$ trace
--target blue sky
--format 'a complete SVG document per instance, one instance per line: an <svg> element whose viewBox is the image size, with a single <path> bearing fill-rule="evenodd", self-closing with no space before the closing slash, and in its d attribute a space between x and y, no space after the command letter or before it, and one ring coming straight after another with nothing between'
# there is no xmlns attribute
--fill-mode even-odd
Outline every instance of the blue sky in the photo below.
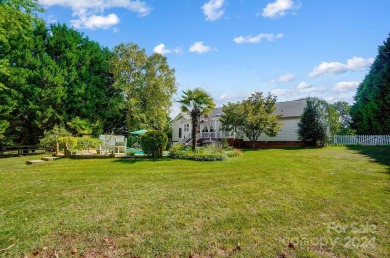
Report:
<svg viewBox="0 0 390 258"><path fill-rule="evenodd" d="M150 54L157 52L166 56L171 67L175 69L178 86L177 100L182 90L201 87L211 94L218 106L228 102L235 102L245 98L255 91L270 92L278 97L278 101L292 100L309 96L321 97L330 102L339 101L347 101L352 103L356 88L363 79L377 54L377 49L390 34L390 0L384 0L146 0L142 1L120 0L40 0L47 10L43 17L46 21L65 23L83 33L91 39L111 49L121 43L136 43ZM178 112L178 104L173 107L172 116Z"/></svg>

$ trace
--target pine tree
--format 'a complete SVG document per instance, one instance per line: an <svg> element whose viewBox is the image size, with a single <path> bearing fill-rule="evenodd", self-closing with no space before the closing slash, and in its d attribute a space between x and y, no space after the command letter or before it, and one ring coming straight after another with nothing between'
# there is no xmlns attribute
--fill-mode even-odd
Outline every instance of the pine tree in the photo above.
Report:
<svg viewBox="0 0 390 258"><path fill-rule="evenodd" d="M307 99L307 103L303 113L298 124L298 131L299 139L303 141L310 146L316 146L321 147L325 146L329 136L329 122L326 105L324 105L322 101L317 98L312 97Z"/></svg>
<svg viewBox="0 0 390 258"><path fill-rule="evenodd" d="M379 47L377 56L369 72L363 81L359 86L355 98L355 103L352 107L351 114L353 122L352 127L356 130L357 134L390 134L390 34L389 36L382 46Z"/></svg>

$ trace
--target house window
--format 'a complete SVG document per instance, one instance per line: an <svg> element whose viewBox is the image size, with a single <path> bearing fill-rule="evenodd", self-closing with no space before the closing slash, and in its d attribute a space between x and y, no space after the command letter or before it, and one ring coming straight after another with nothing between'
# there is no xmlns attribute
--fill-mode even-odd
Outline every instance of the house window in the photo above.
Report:
<svg viewBox="0 0 390 258"><path fill-rule="evenodd" d="M184 132L189 132L189 124L185 124L184 127Z"/></svg>

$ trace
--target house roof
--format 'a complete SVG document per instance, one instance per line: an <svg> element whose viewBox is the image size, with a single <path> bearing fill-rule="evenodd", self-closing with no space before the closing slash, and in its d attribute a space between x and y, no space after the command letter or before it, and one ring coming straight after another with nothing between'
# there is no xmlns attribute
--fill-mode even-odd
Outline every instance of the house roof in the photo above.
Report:
<svg viewBox="0 0 390 258"><path fill-rule="evenodd" d="M276 104L277 108L274 114L281 115L285 118L288 117L299 117L301 116L306 105L306 99L300 99L298 100L282 102L277 102Z"/></svg>
<svg viewBox="0 0 390 258"><path fill-rule="evenodd" d="M180 119L183 118L185 120L190 120L191 118L189 114L182 112L180 112L173 120L175 121Z"/></svg>
<svg viewBox="0 0 390 258"><path fill-rule="evenodd" d="M306 99L300 99L298 100L289 101L281 102L277 102L276 105L276 109L275 114L280 115L284 118L300 117L301 116L306 105ZM222 107L217 107L219 108L214 108L209 116L211 118L215 117L219 117L223 114L222 109ZM190 120L190 115L188 114L183 113L179 113L174 120L180 119L182 117L186 120Z"/></svg>
<svg viewBox="0 0 390 258"><path fill-rule="evenodd" d="M213 112L208 116L211 117L218 117L222 115L223 114L222 109L222 107L217 107L219 108L215 108L211 111Z"/></svg>

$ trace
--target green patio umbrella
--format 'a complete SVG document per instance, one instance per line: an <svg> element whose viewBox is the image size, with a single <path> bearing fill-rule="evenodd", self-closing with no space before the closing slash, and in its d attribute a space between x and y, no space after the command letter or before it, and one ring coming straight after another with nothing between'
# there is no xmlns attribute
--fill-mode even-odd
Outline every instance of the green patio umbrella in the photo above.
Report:
<svg viewBox="0 0 390 258"><path fill-rule="evenodd" d="M143 129L141 130L130 132L130 134L135 135L142 135L148 130Z"/></svg>
<svg viewBox="0 0 390 258"><path fill-rule="evenodd" d="M143 129L142 130L138 130L136 131L130 132L130 134L135 135L137 138L137 145L139 149L140 146L138 140L139 136L143 135L147 130Z"/></svg>

